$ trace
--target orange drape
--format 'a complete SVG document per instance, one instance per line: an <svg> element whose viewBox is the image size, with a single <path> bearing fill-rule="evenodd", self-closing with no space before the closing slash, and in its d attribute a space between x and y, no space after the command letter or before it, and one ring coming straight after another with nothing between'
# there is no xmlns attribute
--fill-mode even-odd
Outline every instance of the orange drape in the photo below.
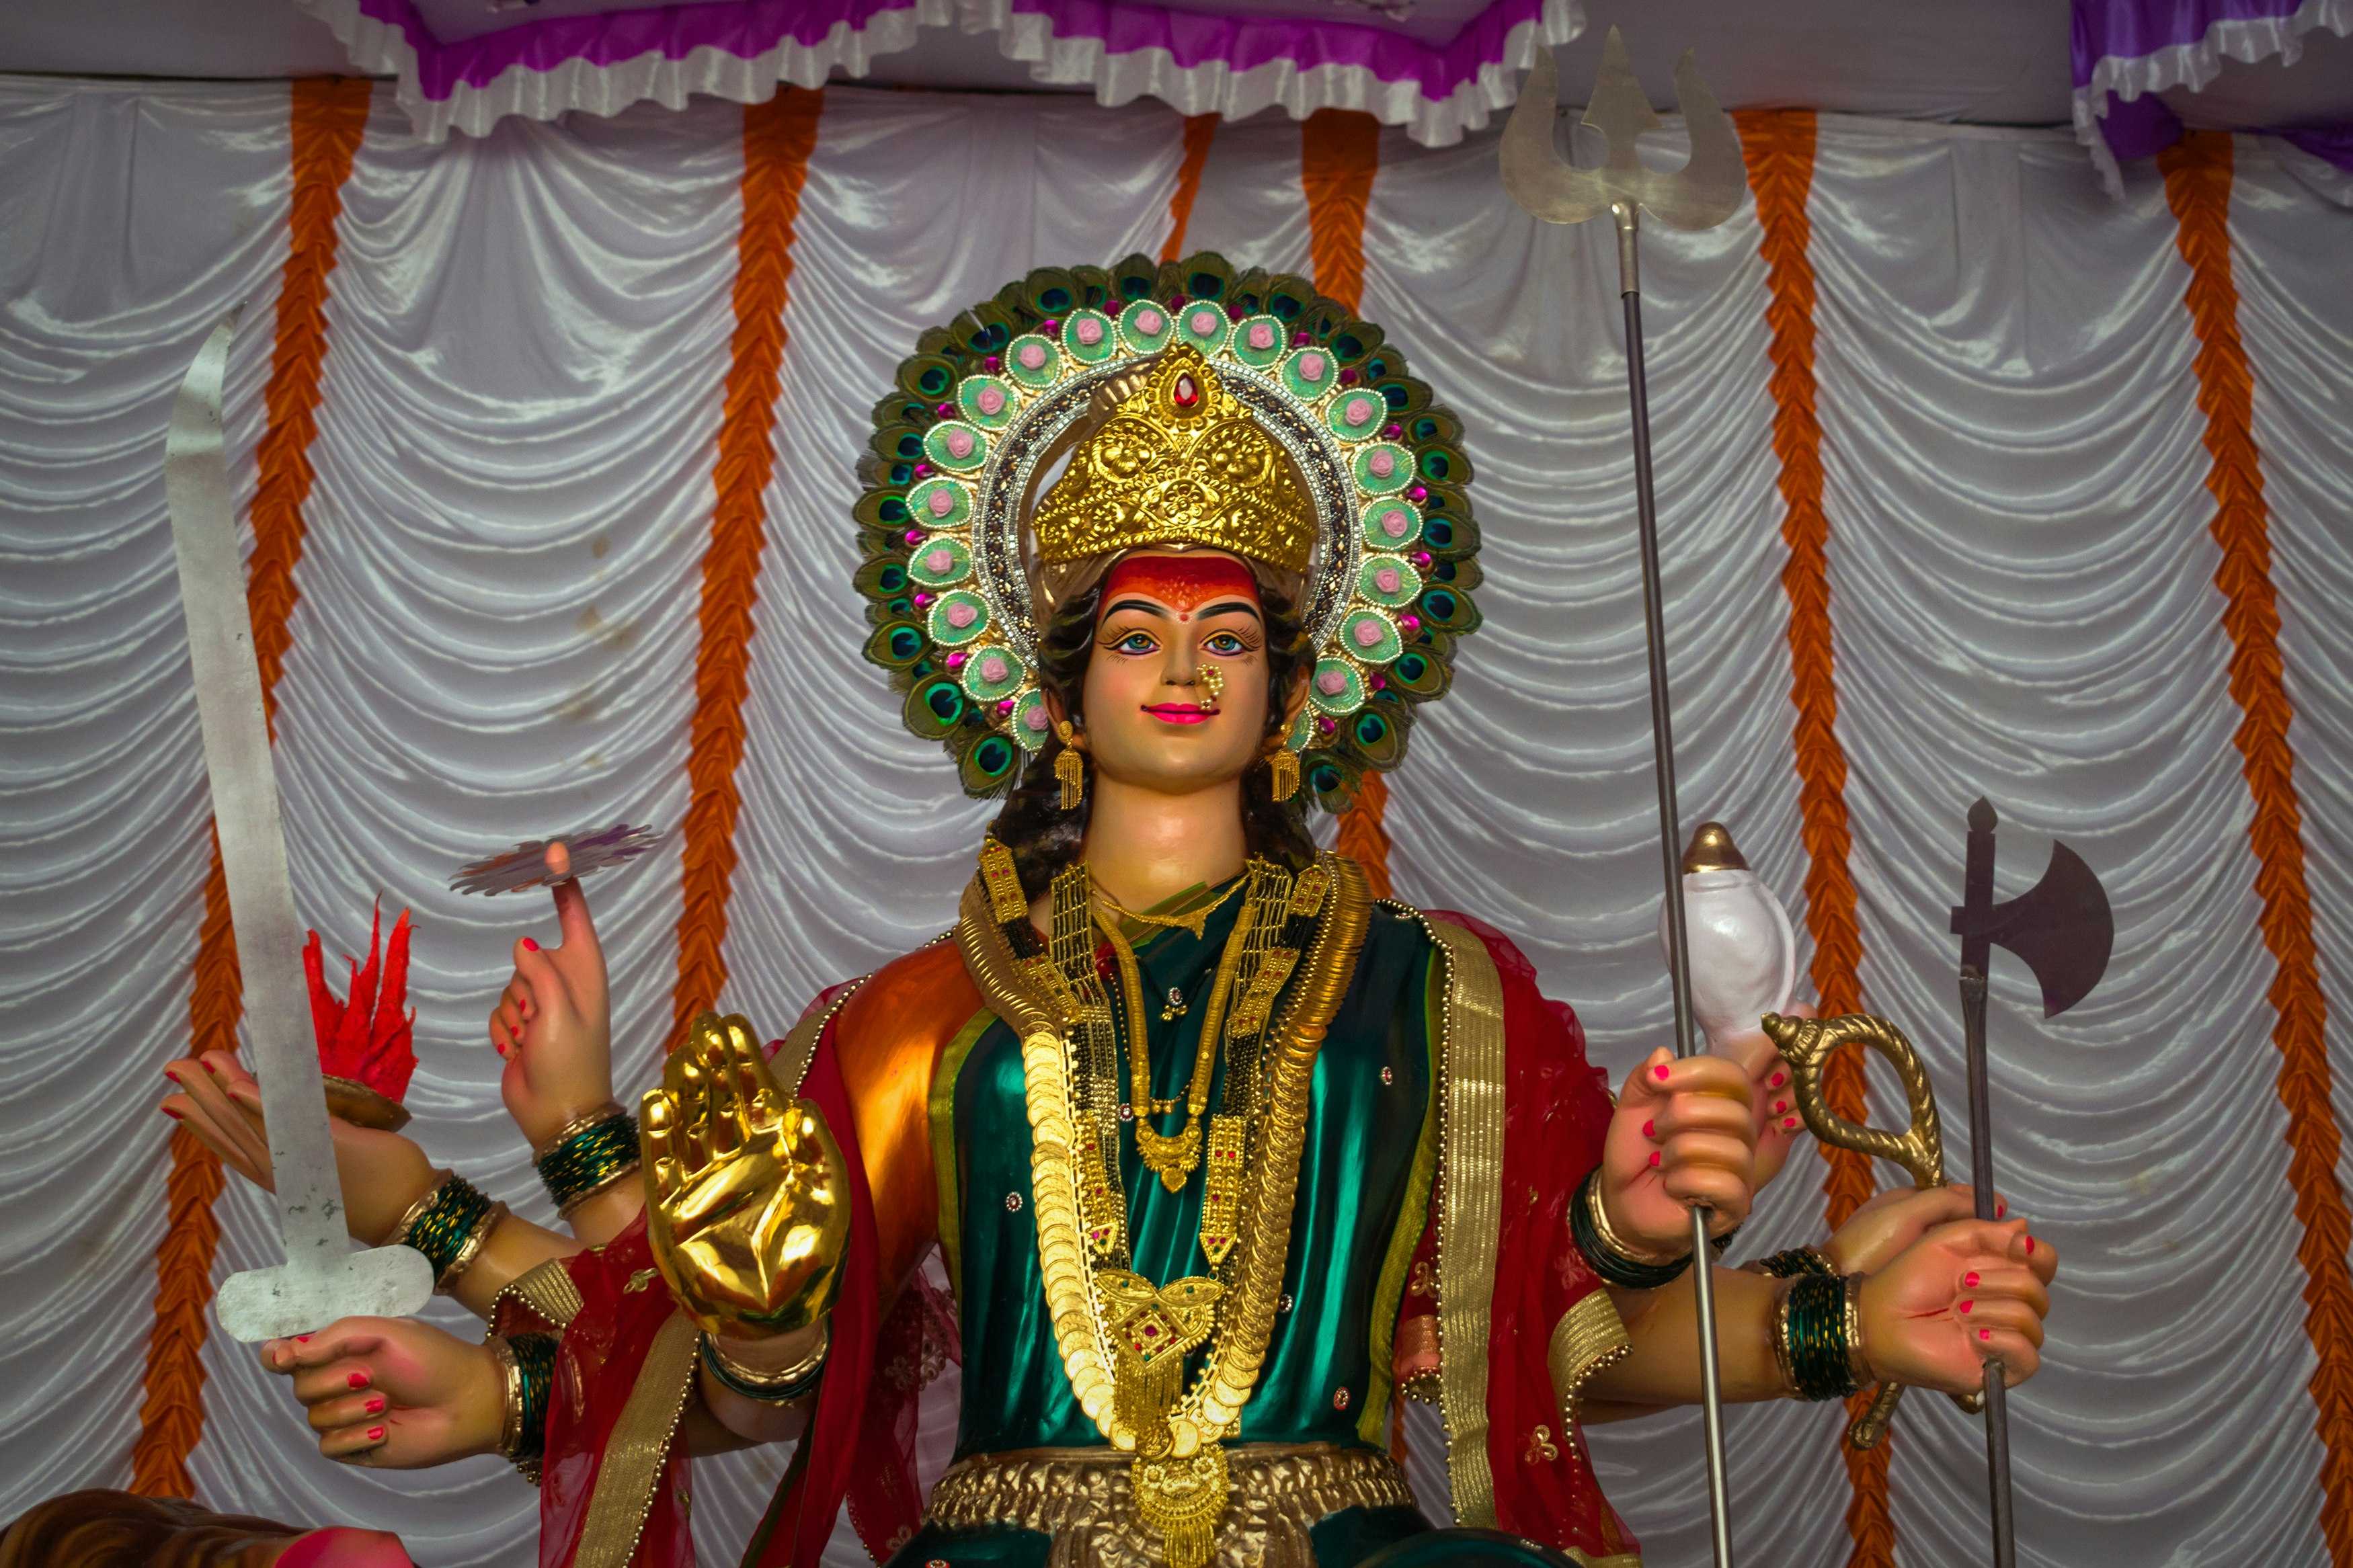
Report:
<svg viewBox="0 0 2353 1568"><path fill-rule="evenodd" d="M1221 116L1210 113L1186 117L1182 126L1183 152L1176 187L1170 202L1170 231L1158 258L1164 263L1182 258L1190 214L1197 199L1204 165Z"/></svg>
<svg viewBox="0 0 2353 1568"><path fill-rule="evenodd" d="M735 775L745 746L743 716L758 574L766 540L765 488L776 466L773 430L786 334L784 324L798 206L823 106L823 92L786 87L771 100L744 109L739 270L733 295L735 321L714 475L716 496L711 541L703 562L693 711L688 764L691 796L684 825L683 889L670 1045L677 1045L693 1016L716 1005L728 976L723 957L740 796Z"/></svg>
<svg viewBox="0 0 2353 1568"><path fill-rule="evenodd" d="M1810 230L1807 206L1815 152L1815 120L1811 110L1749 111L1736 115L1763 235L1759 250L1767 266L1775 448L1785 510L1783 537L1789 554L1781 577L1788 602L1795 758L1799 779L1808 926L1815 948L1809 976L1825 1016L1860 1011L1858 897L1848 866L1851 835L1843 793L1848 766L1836 731L1837 697L1827 565L1828 521L1824 507L1814 358L1816 285L1809 254ZM1891 1437L1861 1453L1838 1441L1852 1489L1847 1511L1851 1568L1894 1568L1894 1530L1887 1495ZM1859 1152L1824 1148L1826 1218L1833 1229L1873 1194L1875 1184L1871 1160ZM1826 1097L1836 1112L1860 1123L1865 1117L1864 1077L1858 1053L1841 1052L1824 1075ZM1868 1393L1855 1396L1854 1411L1868 1402Z"/></svg>
<svg viewBox="0 0 2353 1568"><path fill-rule="evenodd" d="M1352 310L1358 309L1363 281L1363 244L1367 199L1378 163L1379 123L1373 116L1355 110L1319 110L1303 122L1302 183L1309 208L1312 266L1317 287L1324 294ZM1375 896L1390 897L1389 839L1383 826L1388 793L1384 776L1368 771L1358 786L1355 805L1341 816L1335 847L1361 863Z"/></svg>
<svg viewBox="0 0 2353 1568"><path fill-rule="evenodd" d="M2215 581L2225 600L2224 625L2231 639L2230 689L2244 717L2234 737L2254 806L2250 830L2264 941L2278 967L2269 995L2277 1016L2272 1039L2282 1055L2276 1090L2288 1113L2289 1179L2304 1236L2297 1256L2306 1272L2306 1330L2317 1361L2309 1386L2324 1450L2322 1520L2333 1563L2353 1566L2353 1285L2348 1272L2348 1215L2336 1174L2341 1140L2332 1107L2325 1000L2319 983L2290 732L2293 713L2284 687L2263 485L2252 426L2252 375L2239 331L2228 222L2233 170L2232 137L2226 132L2193 132L2159 156L2181 256L2192 274L2184 300L2200 346L2193 363L2211 464L2206 485L2218 505L2211 530L2222 552Z"/></svg>
<svg viewBox="0 0 2353 1568"><path fill-rule="evenodd" d="M322 77L291 83L290 239L277 308L265 434L257 449L258 486L250 515L257 542L248 563L248 601L265 706L274 728L274 692L290 641L290 624L299 590L293 577L305 541L302 510L314 477L307 451L315 431L327 338L324 307L336 258L341 197L365 126L372 84L365 80ZM173 1168L167 1183L168 1227L158 1251L155 1320L146 1357L140 1433L134 1446L132 1490L150 1496L193 1497L186 1463L203 1431L205 1374L201 1363L218 1226L211 1210L224 1180L217 1161L185 1131L172 1136ZM242 990L217 841L212 847L191 996L191 1051L236 1050Z"/></svg>

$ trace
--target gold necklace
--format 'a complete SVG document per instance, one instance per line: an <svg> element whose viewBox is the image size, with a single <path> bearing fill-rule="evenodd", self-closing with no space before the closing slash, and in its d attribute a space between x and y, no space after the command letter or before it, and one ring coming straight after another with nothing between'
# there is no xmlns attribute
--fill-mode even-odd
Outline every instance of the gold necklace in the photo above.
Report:
<svg viewBox="0 0 2353 1568"><path fill-rule="evenodd" d="M967 890L957 935L968 969L989 1005L1021 1038L1026 1105L1032 1130L1032 1190L1042 1286L1067 1379L1082 1409L1115 1447L1137 1456L1130 1476L1138 1518L1161 1533L1168 1568L1203 1568L1229 1489L1221 1443L1232 1436L1264 1363L1284 1269L1315 1058L1345 992L1367 924L1371 898L1354 863L1326 856L1323 867L1336 894L1318 921L1297 990L1278 1024L1275 1063L1243 1212L1249 1216L1229 1289L1211 1279L1186 1279L1158 1289L1126 1268L1089 1269L1081 1223L1079 1135L1067 1030L1075 1020L1015 959L980 879ZM1178 1394L1184 1354L1209 1335L1218 1328L1208 1363L1190 1392Z"/></svg>
<svg viewBox="0 0 2353 1568"><path fill-rule="evenodd" d="M1097 882L1092 883L1093 898L1116 916L1149 927L1187 931L1197 941L1201 939L1208 919L1229 901L1249 883L1249 877L1245 875L1235 879L1223 893L1208 903L1190 911L1175 915L1160 915L1129 910L1115 900Z"/></svg>
<svg viewBox="0 0 2353 1568"><path fill-rule="evenodd" d="M1155 1098L1151 1094L1149 1048L1139 964L1133 948L1113 920L1098 914L1097 922L1115 952L1130 1025L1128 1045L1132 1104L1139 1154L1171 1194L1180 1189L1201 1157L1201 1113L1206 1110L1227 1005L1251 925L1252 905L1246 905L1243 916L1223 947L1184 1099L1187 1119L1178 1134L1163 1134L1149 1125L1148 1116L1174 1111L1179 1101Z"/></svg>

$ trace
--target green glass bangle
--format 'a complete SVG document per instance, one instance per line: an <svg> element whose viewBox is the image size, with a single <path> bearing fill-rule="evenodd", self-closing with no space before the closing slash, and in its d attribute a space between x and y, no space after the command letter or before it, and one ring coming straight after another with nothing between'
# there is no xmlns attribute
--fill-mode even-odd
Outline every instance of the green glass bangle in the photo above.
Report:
<svg viewBox="0 0 2353 1568"><path fill-rule="evenodd" d="M513 1449L505 1456L521 1467L534 1469L543 1457L559 1336L549 1332L532 1332L510 1336L507 1342L515 1363L518 1409Z"/></svg>
<svg viewBox="0 0 2353 1568"><path fill-rule="evenodd" d="M560 1215L565 1215L629 1172L640 1163L637 1119L626 1110L614 1110L568 1127L533 1163Z"/></svg>
<svg viewBox="0 0 2353 1568"><path fill-rule="evenodd" d="M1788 1289L1783 1323L1785 1362L1797 1397L1810 1401L1837 1400L1854 1393L1860 1385L1854 1381L1848 1333L1846 1281L1837 1276L1808 1275L1795 1279Z"/></svg>
<svg viewBox="0 0 2353 1568"><path fill-rule="evenodd" d="M1631 1258L1611 1246L1600 1233L1592 1217L1591 1206L1599 1201L1596 1188L1601 1173L1598 1166L1580 1185L1568 1208L1572 1240L1604 1283L1624 1289L1648 1290L1661 1289L1681 1276L1690 1265L1688 1256L1666 1264L1655 1264Z"/></svg>
<svg viewBox="0 0 2353 1568"><path fill-rule="evenodd" d="M705 1367L723 1387L746 1399L772 1405L786 1405L803 1397L818 1386L829 1360L829 1342L820 1348L808 1372L784 1384L753 1384L733 1370L717 1352L708 1333L700 1336L699 1353Z"/></svg>
<svg viewBox="0 0 2353 1568"><path fill-rule="evenodd" d="M491 1201L461 1176L452 1174L419 1205L390 1239L393 1244L405 1244L422 1253L432 1266L437 1281L446 1280L452 1268L467 1255L469 1243L492 1209Z"/></svg>
<svg viewBox="0 0 2353 1568"><path fill-rule="evenodd" d="M1756 1267L1770 1277L1791 1279L1809 1276L1836 1278L1836 1270L1820 1250L1812 1247L1785 1250L1757 1260Z"/></svg>

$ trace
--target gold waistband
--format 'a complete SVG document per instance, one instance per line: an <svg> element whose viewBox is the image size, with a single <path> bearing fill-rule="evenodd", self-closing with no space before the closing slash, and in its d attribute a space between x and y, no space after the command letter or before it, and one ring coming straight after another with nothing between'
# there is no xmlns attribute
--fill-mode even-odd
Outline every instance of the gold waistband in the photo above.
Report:
<svg viewBox="0 0 2353 1568"><path fill-rule="evenodd" d="M1107 1448L1040 1448L974 1456L954 1464L932 1492L926 1518L944 1528L1001 1524L1045 1532L1054 1537L1048 1568L1159 1568L1163 1561L1157 1534L1135 1519L1129 1474L1134 1457ZM1230 1500L1218 1522L1211 1568L1314 1568L1307 1531L1319 1520L1343 1509L1412 1506L1414 1499L1400 1468L1386 1452L1321 1445L1244 1445L1226 1447Z"/></svg>

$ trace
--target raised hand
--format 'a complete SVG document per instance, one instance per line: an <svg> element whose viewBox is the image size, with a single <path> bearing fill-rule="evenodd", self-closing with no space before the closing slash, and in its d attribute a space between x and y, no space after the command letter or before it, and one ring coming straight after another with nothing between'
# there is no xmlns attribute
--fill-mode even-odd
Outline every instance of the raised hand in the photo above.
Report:
<svg viewBox="0 0 2353 1568"><path fill-rule="evenodd" d="M1998 1357L2004 1364L2006 1384L2021 1383L2037 1370L2049 1300L2046 1286L2056 1271L2056 1256L2046 1243L2030 1236L2022 1217L1995 1223L1968 1219L1936 1226L1864 1281L1859 1303L1865 1358L1878 1378L1959 1394L1982 1387L1984 1361Z"/></svg>
<svg viewBox="0 0 2353 1568"><path fill-rule="evenodd" d="M260 1087L231 1053L213 1050L200 1058L183 1058L167 1065L164 1075L178 1088L159 1107L237 1173L265 1191L274 1191L274 1175L262 1110ZM409 1207L441 1178L417 1144L399 1133L362 1127L332 1116L329 1121L339 1172L347 1229L353 1237L372 1247L387 1236Z"/></svg>
<svg viewBox="0 0 2353 1568"><path fill-rule="evenodd" d="M559 879L551 888L563 940L559 947L544 948L530 936L516 940L513 974L489 1018L489 1040L505 1062L501 1093L511 1116L534 1147L549 1140L573 1120L608 1104L612 1098L609 992L606 963L581 887L568 876L571 863L567 847L559 842L547 847L546 865Z"/></svg>
<svg viewBox="0 0 2353 1568"><path fill-rule="evenodd" d="M269 1341L259 1350L265 1369L291 1377L295 1397L304 1405L322 1457L367 1468L417 1468L499 1450L505 1417L505 1383L491 1348L468 1342L427 1323L407 1319L349 1318L300 1339Z"/></svg>
<svg viewBox="0 0 2353 1568"><path fill-rule="evenodd" d="M641 1109L641 1149L646 1179L648 1230L657 1262L681 1304L704 1331L730 1338L761 1338L811 1325L828 1310L848 1236L851 1204L844 1163L814 1103L785 1098L746 1020L703 1014L667 1065L663 1087L646 1095Z"/></svg>
<svg viewBox="0 0 2353 1568"><path fill-rule="evenodd" d="M1748 1074L1738 1062L1708 1054L1678 1060L1662 1047L1629 1076L1605 1140L1600 1196L1611 1226L1621 1239L1664 1260L1690 1253L1690 1206L1704 1203L1712 1211L1711 1232L1719 1236L1745 1219L1751 1203L1757 1130Z"/></svg>

